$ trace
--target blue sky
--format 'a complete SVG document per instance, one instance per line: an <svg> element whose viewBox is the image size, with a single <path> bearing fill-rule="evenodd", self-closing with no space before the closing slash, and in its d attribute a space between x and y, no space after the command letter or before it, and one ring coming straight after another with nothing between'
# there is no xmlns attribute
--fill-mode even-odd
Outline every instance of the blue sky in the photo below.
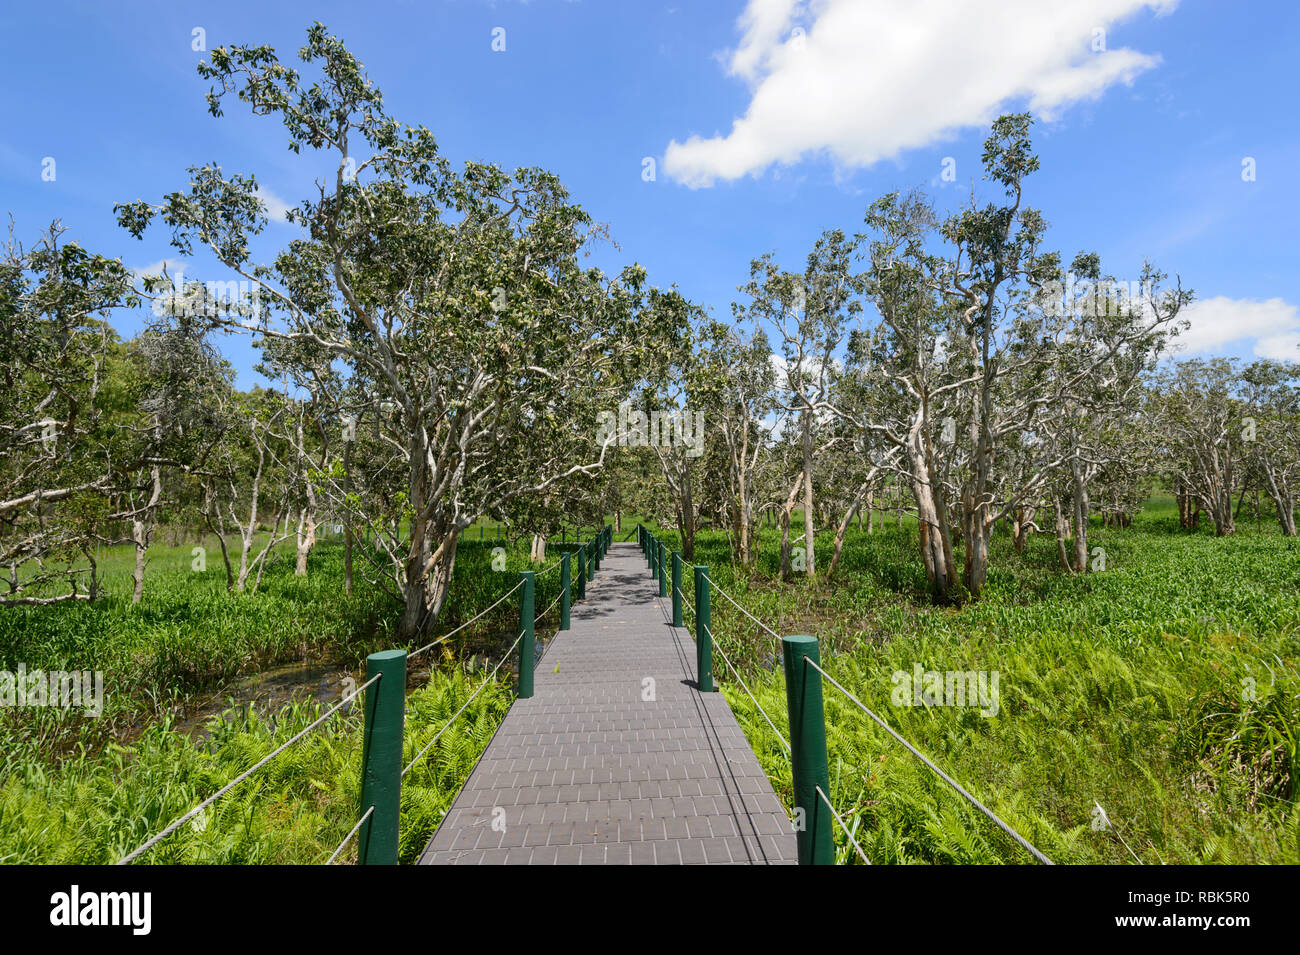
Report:
<svg viewBox="0 0 1300 955"><path fill-rule="evenodd" d="M0 204L26 242L54 217L63 220L68 237L140 269L174 256L160 230L138 243L115 225L112 204L183 187L186 167L212 161L257 176L273 197L292 203L308 192L320 166L288 152L279 125L230 103L222 120L207 114L193 31L201 27L205 46L266 43L293 58L312 19L321 19L363 61L398 120L430 127L448 157L551 168L620 244L596 256L607 269L639 260L657 285L677 284L687 296L724 318L753 257L772 249L785 266L796 269L822 229L858 230L871 199L891 190L926 186L948 207L968 193L991 117L1015 109L1033 108L1042 170L1029 181L1028 199L1051 223L1047 241L1067 258L1080 249L1098 250L1107 272L1135 281L1145 256L1198 292L1189 347L1198 352L1300 358L1300 241L1300 136L1295 105L1300 8L1293 3L1113 0L954 2L848 0L627 3L564 0L330 3L8 3L0 14ZM222 344L249 385L252 356L245 342ZM260 247L266 258L295 232L284 224L271 226ZM224 278L197 256L185 266L186 278ZM116 322L129 335L140 322L123 315ZM505 51L492 50L495 29L504 29ZM42 178L52 157L54 180Z"/></svg>

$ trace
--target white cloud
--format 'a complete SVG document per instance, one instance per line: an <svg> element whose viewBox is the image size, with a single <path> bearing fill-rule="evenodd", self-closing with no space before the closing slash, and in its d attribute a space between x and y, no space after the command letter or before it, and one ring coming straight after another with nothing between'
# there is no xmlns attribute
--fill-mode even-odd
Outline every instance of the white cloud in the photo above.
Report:
<svg viewBox="0 0 1300 955"><path fill-rule="evenodd" d="M1127 83L1160 62L1159 56L1111 46L1104 33L1102 51L1093 51L1096 33L1146 8L1166 14L1177 0L971 0L958 8L949 0L750 0L737 24L742 36L728 63L729 72L750 82L754 93L745 115L734 120L730 133L669 142L662 165L671 177L693 188L757 173L776 163L793 163L808 155L827 153L841 168L862 167L953 136L964 128L987 125L1011 103L1026 103L1039 115L1049 119L1073 102L1095 98L1114 83Z"/></svg>
<svg viewBox="0 0 1300 955"><path fill-rule="evenodd" d="M1278 297L1265 300L1239 299L1218 296L1192 303L1182 314L1192 325L1174 341L1177 352L1193 354L1221 354L1227 346L1253 341L1253 352L1256 357L1300 361L1300 309Z"/></svg>
<svg viewBox="0 0 1300 955"><path fill-rule="evenodd" d="M137 280L150 276L160 275L165 267L173 281L178 275L182 275L189 264L184 260L172 258L165 258L144 266L136 267L131 270Z"/></svg>
<svg viewBox="0 0 1300 955"><path fill-rule="evenodd" d="M287 224L286 214L292 207L286 202L264 185L259 183L256 190L259 198L263 205L265 213L271 223Z"/></svg>
<svg viewBox="0 0 1300 955"><path fill-rule="evenodd" d="M758 79L760 69L769 66L772 51L779 47L788 26L799 5L798 0L751 0L737 22L745 32L740 44L731 57L730 72L751 81Z"/></svg>

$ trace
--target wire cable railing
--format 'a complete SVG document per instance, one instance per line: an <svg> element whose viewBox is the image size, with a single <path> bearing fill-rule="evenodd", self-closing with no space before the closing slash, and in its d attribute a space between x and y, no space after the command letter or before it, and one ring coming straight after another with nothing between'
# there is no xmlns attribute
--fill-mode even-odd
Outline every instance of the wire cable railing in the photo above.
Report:
<svg viewBox="0 0 1300 955"><path fill-rule="evenodd" d="M712 589L735 607L768 634L779 641L781 636L765 624L742 606L713 581L711 580Z"/></svg>
<svg viewBox="0 0 1300 955"><path fill-rule="evenodd" d="M427 753L443 734L468 707L487 685L493 681L497 673L519 645L525 635L522 630L513 643L487 677L474 691L455 714L447 720L437 733L401 771L401 776L405 777L420 759Z"/></svg>
<svg viewBox="0 0 1300 955"><path fill-rule="evenodd" d="M557 560L542 570L535 572L536 578L541 579L540 578L548 575L559 568L563 562L563 557L559 560Z"/></svg>
<svg viewBox="0 0 1300 955"><path fill-rule="evenodd" d="M410 652L407 656L408 660L417 656L448 640L486 615L519 590L523 585L522 578L516 585L478 614L458 626L453 630L416 650Z"/></svg>
<svg viewBox="0 0 1300 955"><path fill-rule="evenodd" d="M963 787L940 769L917 748L898 733L810 658L805 657L804 662L815 669L828 682L837 689L882 728L918 758L931 770L1014 840L1042 863L1052 865L1052 861L1024 838Z"/></svg>
<svg viewBox="0 0 1300 955"><path fill-rule="evenodd" d="M193 818L278 756L325 722L368 687L378 681L381 674L376 675L345 695L333 706L306 727L186 813L174 821L139 847L119 860L116 865L126 865L163 840L186 822Z"/></svg>
<svg viewBox="0 0 1300 955"><path fill-rule="evenodd" d="M119 860L116 865L128 865L178 830L319 727L370 688L378 685L387 671L399 682L390 690L380 691L374 704L366 703L365 722L375 721L374 732L395 732L400 743L406 699L405 673L407 661L445 642L494 610L527 584L525 606L532 607L534 581L561 566L568 559L567 555L536 574L523 574L517 584L483 610L447 633L411 652L396 650L371 655L366 663L377 668L364 682L347 692L334 704L287 740ZM526 647L532 648L532 635L536 622L547 615L567 596L571 596L566 577L559 596L536 618L529 612L527 624L489 674L412 760L396 775L393 799L400 800L400 781L433 746L491 682L527 636ZM333 864L353 840L362 833L362 848L366 845L367 822L373 827L379 823L381 798L367 799L366 788L375 767L369 763L370 735L363 748L362 791L364 810L353 827L330 855L325 864ZM358 862L379 861L396 862L396 828L401 802L386 809L391 830L391 858L377 860L362 858L362 849L358 850ZM607 531L601 531L597 537L583 543L580 552L596 560L611 539ZM520 660L521 697L526 674L529 696L532 691L532 662ZM392 700L383 705L384 696L396 698L396 714ZM376 718L381 705L385 712L383 720ZM567 604L561 621L567 619Z"/></svg>
<svg viewBox="0 0 1300 955"><path fill-rule="evenodd" d="M357 834L361 829L364 823L373 815L375 808L373 804L366 809L366 810L352 829L331 855L325 864L332 865L344 849Z"/></svg>
<svg viewBox="0 0 1300 955"><path fill-rule="evenodd" d="M562 591L556 595L556 596L549 606L538 614L535 618L534 622L535 624L545 618L561 601L564 595L563 591Z"/></svg>
<svg viewBox="0 0 1300 955"><path fill-rule="evenodd" d="M519 590L523 583L522 580L482 611L452 630L433 641L408 654L408 659L413 658L445 642L486 615ZM535 572L535 578L539 579L558 569L563 564L563 557L542 570ZM558 595L556 600L546 612L553 608L559 599Z"/></svg>
<svg viewBox="0 0 1300 955"><path fill-rule="evenodd" d="M704 629L711 642L712 648L717 649L721 655L727 667L744 690L784 747L788 756L792 754L791 744L785 738L739 674L709 628L705 625Z"/></svg>
<svg viewBox="0 0 1300 955"><path fill-rule="evenodd" d="M795 706L792 685L791 660L801 660L819 673L820 677L842 693L871 719L913 754L930 770L1038 861L1049 866L1054 862L934 763L821 667L818 661L790 641L802 641L816 650L816 641L806 637L784 638L743 606L709 577L707 568L697 568L697 591L704 584L704 601L698 609L690 607L679 584L680 560L674 560L671 592L674 600L674 615L680 620L679 609L692 611L697 642L698 683L702 689L712 685L712 675L703 671L712 667L712 649L717 649L725 665L786 750L793 768L797 762L794 739L787 740L740 674L737 668L716 638L710 626L708 597L714 591L766 633L786 645L787 689L793 714ZM663 581L667 572L664 558L669 554L681 559L680 553L666 550L666 545L642 526L641 533L643 549L652 574ZM816 795L824 801L847 838L864 862L870 864L869 859L819 783L814 787ZM823 725L816 730L820 737L821 762L825 763L825 730ZM698 649L701 632L707 645L702 652ZM816 706L821 709L821 694L818 690ZM824 715L817 721L824 724Z"/></svg>
<svg viewBox="0 0 1300 955"><path fill-rule="evenodd" d="M836 809L829 798L819 785L814 787L816 793L826 805L829 810L851 844L865 864L870 865L870 860L860 846L842 817Z"/></svg>

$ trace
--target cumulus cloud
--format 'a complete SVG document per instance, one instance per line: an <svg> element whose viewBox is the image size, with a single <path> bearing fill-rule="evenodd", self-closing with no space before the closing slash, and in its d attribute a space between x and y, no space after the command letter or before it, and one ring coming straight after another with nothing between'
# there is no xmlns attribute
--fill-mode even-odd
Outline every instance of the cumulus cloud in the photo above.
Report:
<svg viewBox="0 0 1300 955"><path fill-rule="evenodd" d="M137 281L150 276L162 275L164 268L174 281L177 275L182 275L189 265L185 260L173 258L164 258L147 265L130 269Z"/></svg>
<svg viewBox="0 0 1300 955"><path fill-rule="evenodd" d="M266 216L270 222L284 224L288 221L285 215L292 209L290 205L264 185L259 183L256 190L257 195L263 206Z"/></svg>
<svg viewBox="0 0 1300 955"><path fill-rule="evenodd" d="M946 0L750 0L737 25L742 36L726 62L729 73L750 83L753 95L744 116L734 119L730 133L669 142L663 164L669 176L695 189L757 173L776 163L793 163L809 155L828 155L843 168L863 167L952 136L962 129L987 125L1010 104L1027 104L1037 114L1049 119L1072 103L1097 97L1116 83L1128 83L1160 62L1160 56L1111 46L1107 33L1113 25L1147 8L1161 14L1171 11L1177 0L974 0L958 5Z"/></svg>
<svg viewBox="0 0 1300 955"><path fill-rule="evenodd" d="M1300 361L1300 309L1280 298L1263 300L1241 299L1218 296L1195 302L1181 314L1190 321L1190 328L1175 340L1175 350L1188 354L1216 354L1224 352L1228 346L1244 344L1253 340L1253 352L1256 357Z"/></svg>

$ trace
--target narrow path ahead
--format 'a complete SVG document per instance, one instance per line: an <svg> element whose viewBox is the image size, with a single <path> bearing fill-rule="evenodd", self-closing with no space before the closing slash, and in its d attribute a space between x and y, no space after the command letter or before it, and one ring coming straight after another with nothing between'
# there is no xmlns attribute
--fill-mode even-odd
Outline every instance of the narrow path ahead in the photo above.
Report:
<svg viewBox="0 0 1300 955"><path fill-rule="evenodd" d="M694 641L686 630L672 627L670 598L661 598L635 543L614 543L587 591L587 600L573 607L570 630L559 633L537 667L534 697L516 701L421 858L419 864L794 864L797 855L790 821L722 695L696 690Z"/></svg>

